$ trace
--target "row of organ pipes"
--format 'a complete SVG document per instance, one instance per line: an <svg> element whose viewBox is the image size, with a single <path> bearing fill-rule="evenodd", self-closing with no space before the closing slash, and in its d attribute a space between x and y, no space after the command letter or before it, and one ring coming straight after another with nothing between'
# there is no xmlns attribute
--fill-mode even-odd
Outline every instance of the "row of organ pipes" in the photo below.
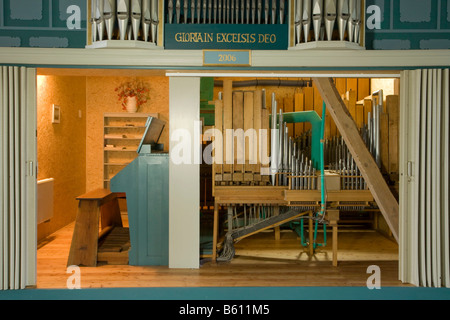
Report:
<svg viewBox="0 0 450 320"><path fill-rule="evenodd" d="M159 21L159 0L90 0L91 12L92 42L107 40L138 40L157 44L157 33Z"/></svg>
<svg viewBox="0 0 450 320"><path fill-rule="evenodd" d="M272 117L271 127L279 129L277 135L271 137L271 154L272 160L271 164L272 180L272 185L289 186L293 190L316 190L320 188L319 181L320 170L314 167L311 160L311 131L306 131L296 137L290 136L287 125L283 120L283 114L281 108L277 113L277 102L273 93L272 98L272 114L277 114L277 117ZM367 190L367 185L357 165L342 136L334 136L324 140L323 146L324 150L324 166L330 171L340 175L340 185L342 190ZM372 95L372 112L368 112L368 121L360 130L360 134L379 167L381 167L380 154L380 114L383 110L383 91L379 90Z"/></svg>
<svg viewBox="0 0 450 320"><path fill-rule="evenodd" d="M222 249L216 261L230 261L234 255L234 243L247 236L275 225L280 221L290 221L290 227L300 234L302 246L309 246L310 250L318 246L326 246L326 241L324 236L324 243L317 243L317 229L319 224L323 224L325 233L326 223L322 210L326 210L327 192L319 205L318 200L293 200L288 206L265 203L243 202L227 203L226 231ZM322 171L319 164L314 164L317 160L312 161L310 156L318 150L313 150L314 142L312 136L312 130L308 130L294 136L290 131L286 121L289 117L289 112L285 115L282 109L277 106L276 94L272 92L270 111L269 123L270 130L270 178L267 182L274 186L284 186L290 191L290 195L298 194L312 190L328 189L327 185L321 185L321 177ZM327 174L333 181L333 186L328 190L339 191L354 191L361 194L367 194L368 186L341 134L336 135L327 137L321 141L325 178L323 183L327 184ZM362 123L359 130L362 138L379 167L380 165L380 114L384 111L383 90L372 93L372 107L368 113L366 123ZM338 201L333 206L334 210L357 213L369 209L374 209L370 200L348 200ZM310 220L309 242L303 234L304 222L306 218ZM233 181L216 180L219 186L228 186L233 188ZM266 101L266 91L262 88L262 101ZM223 100L223 94L219 91L219 100ZM231 129L223 127L219 124L220 129ZM238 180L236 186L241 186ZM264 102L263 109L267 108ZM316 226L311 229L312 223Z"/></svg>
<svg viewBox="0 0 450 320"><path fill-rule="evenodd" d="M284 0L167 0L168 23L192 23L215 24L283 24L286 22L287 8L288 1Z"/></svg>
<svg viewBox="0 0 450 320"><path fill-rule="evenodd" d="M296 44L310 42L310 31L312 26L313 34L312 41L324 41L325 39L329 41L335 40L352 42L360 44L361 18L361 14L362 0L295 0L294 8L295 24L295 40ZM333 32L337 29L337 35Z"/></svg>
<svg viewBox="0 0 450 320"><path fill-rule="evenodd" d="M167 23L252 24L286 24L287 8L288 2L284 0L167 0ZM361 17L361 6L362 0L294 0L295 38L296 44L305 43L309 41L336 40L360 43ZM92 41L115 40L138 40L153 43L157 43L157 32L159 21L159 0L90 0L91 13ZM338 36L333 35L337 25Z"/></svg>

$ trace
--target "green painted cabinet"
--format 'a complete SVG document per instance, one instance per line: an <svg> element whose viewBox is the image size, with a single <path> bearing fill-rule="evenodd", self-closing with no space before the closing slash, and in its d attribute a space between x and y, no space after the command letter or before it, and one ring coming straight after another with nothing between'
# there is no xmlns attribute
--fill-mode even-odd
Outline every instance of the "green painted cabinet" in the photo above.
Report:
<svg viewBox="0 0 450 320"><path fill-rule="evenodd" d="M138 157L111 179L110 188L113 192L126 192L128 214L130 233L130 241L131 247L129 253L129 265L168 265L168 180L169 176L168 167L169 158L167 153L145 153L141 152Z"/></svg>

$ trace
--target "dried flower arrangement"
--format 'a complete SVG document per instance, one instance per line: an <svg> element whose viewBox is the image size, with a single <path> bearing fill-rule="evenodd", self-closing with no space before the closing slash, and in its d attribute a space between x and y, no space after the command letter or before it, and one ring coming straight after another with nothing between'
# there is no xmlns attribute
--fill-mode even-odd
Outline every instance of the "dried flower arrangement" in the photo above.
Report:
<svg viewBox="0 0 450 320"><path fill-rule="evenodd" d="M149 100L149 89L145 82L136 78L135 80L125 82L119 85L115 90L117 92L119 101L121 101L122 106L123 110L126 110L126 104L129 97L136 97L137 103L137 109L143 104Z"/></svg>

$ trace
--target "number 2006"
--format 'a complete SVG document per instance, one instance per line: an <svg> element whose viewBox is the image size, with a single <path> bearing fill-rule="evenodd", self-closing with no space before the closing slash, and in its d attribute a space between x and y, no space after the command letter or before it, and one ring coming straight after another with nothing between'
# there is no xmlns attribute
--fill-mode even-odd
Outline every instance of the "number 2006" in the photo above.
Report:
<svg viewBox="0 0 450 320"><path fill-rule="evenodd" d="M219 62L235 62L237 57L232 54L220 54L218 55L219 57Z"/></svg>

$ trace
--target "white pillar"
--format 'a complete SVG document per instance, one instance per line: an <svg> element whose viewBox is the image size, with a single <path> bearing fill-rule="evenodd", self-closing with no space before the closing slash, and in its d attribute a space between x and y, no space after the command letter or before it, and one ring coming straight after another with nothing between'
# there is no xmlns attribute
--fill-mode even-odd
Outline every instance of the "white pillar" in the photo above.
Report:
<svg viewBox="0 0 450 320"><path fill-rule="evenodd" d="M169 132L170 136L169 149L170 158L169 163L169 268L199 268L200 250L199 245L200 241L199 236L199 207L200 197L199 166L198 161L194 164L194 152L197 152L201 140L195 141L198 145L194 146L194 137L199 137L199 131L195 132L195 123L200 120L200 77L170 77L169 82ZM180 148L191 156L181 157ZM189 143L187 148L182 149L180 143ZM180 163L181 158L185 160ZM187 157L189 161L185 161Z"/></svg>

